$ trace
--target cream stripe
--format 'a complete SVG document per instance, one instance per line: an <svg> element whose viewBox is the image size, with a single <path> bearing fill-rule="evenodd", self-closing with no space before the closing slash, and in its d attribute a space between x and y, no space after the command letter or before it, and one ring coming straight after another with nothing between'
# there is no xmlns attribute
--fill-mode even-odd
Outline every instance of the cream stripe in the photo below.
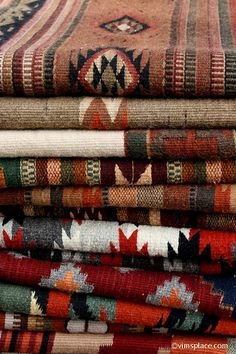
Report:
<svg viewBox="0 0 236 354"><path fill-rule="evenodd" d="M37 130L33 131L29 130L8 130L4 131L0 131L0 157L43 157L59 157L57 156L71 157L125 157L124 139L124 135L123 131L90 131L68 130Z"/></svg>

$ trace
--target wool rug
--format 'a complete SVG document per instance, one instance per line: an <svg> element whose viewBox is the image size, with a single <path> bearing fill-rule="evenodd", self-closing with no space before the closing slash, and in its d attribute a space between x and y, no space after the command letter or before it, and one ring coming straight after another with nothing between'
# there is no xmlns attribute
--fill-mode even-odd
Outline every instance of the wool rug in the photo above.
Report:
<svg viewBox="0 0 236 354"><path fill-rule="evenodd" d="M163 335L152 335L148 334L144 335L108 334L69 334L54 332L34 332L0 331L0 344L5 352L30 353L36 354L40 353L81 354L116 354L120 353L127 354L152 354L161 353L170 354L174 353L179 354L179 353L188 354L191 349L195 352L201 354L209 353L209 350L222 354L234 354L235 344L236 339L234 337L208 336Z"/></svg>
<svg viewBox="0 0 236 354"><path fill-rule="evenodd" d="M149 208L177 210L188 210L223 213L236 213L236 184L218 184L214 185L167 185L145 186L125 186L103 187L99 186L95 187L89 187L85 186L81 187L38 187L13 189L2 189L0 192L0 205L30 205L43 206L66 207L73 207L77 208L82 207L92 207L97 208L112 207Z"/></svg>
<svg viewBox="0 0 236 354"><path fill-rule="evenodd" d="M154 272L128 268L86 265L78 263L66 263L42 261L33 259L17 254L1 252L0 265L0 281L9 282L9 278L12 283L33 286L45 287L71 293L91 294L126 301L134 301L138 303L142 303L173 308L178 308L193 311L199 311L217 315L221 317L236 319L236 295L235 276L193 275L181 273L159 272Z"/></svg>
<svg viewBox="0 0 236 354"><path fill-rule="evenodd" d="M136 159L154 158L165 159L234 159L236 156L236 130L232 129L163 129L157 130L157 129L109 131L89 130L70 130L0 130L0 154L1 158L10 157L80 157L88 158L93 157L126 157Z"/></svg>
<svg viewBox="0 0 236 354"><path fill-rule="evenodd" d="M193 259L197 260L214 261L224 260L225 264L231 264L235 263L236 232L201 229L161 227L161 226L139 225L128 223L97 221L74 219L37 218L12 219L0 217L0 247L11 249L27 249L66 250L95 253L108 253L134 256L163 257L171 259L178 258L185 260ZM0 264L3 260L5 253L1 253Z"/></svg>
<svg viewBox="0 0 236 354"><path fill-rule="evenodd" d="M187 312L183 310L166 309L160 310L160 316L156 315L157 324L153 326L119 323L116 322L87 320L72 320L56 317L38 316L28 315L17 313L12 313L0 312L0 330L27 331L37 331L44 332L48 331L66 333L99 333L103 334L108 333L151 334L184 332L198 334L209 334L229 336L236 336L236 322L235 320L220 318L216 316L201 313Z"/></svg>
<svg viewBox="0 0 236 354"><path fill-rule="evenodd" d="M113 207L101 208L76 208L50 207L26 205L0 205L0 216L5 217L18 219L20 217L44 217L77 218L83 220L97 220L127 222L138 224L144 224L158 226L201 228L231 231L236 231L236 214L209 213L196 211L164 210L140 208L117 208Z"/></svg>
<svg viewBox="0 0 236 354"><path fill-rule="evenodd" d="M236 103L234 99L166 99L125 98L93 97L89 96L77 97L36 98L32 99L28 98L10 97L0 97L0 123L1 129L79 129L118 130L131 129L164 128L180 129L193 128L205 129L214 128L235 128L236 122Z"/></svg>
<svg viewBox="0 0 236 354"><path fill-rule="evenodd" d="M5 1L1 7L0 26L1 63L0 95L13 95L40 96L93 94L97 95L176 96L224 96L228 97L236 94L235 48L236 26L234 2L230 0L214 1L195 1L187 2L183 0L168 1L158 0L150 0L146 3L135 0L128 2L124 0L105 1L83 0L34 0L22 0L15 2ZM151 11L156 7L159 11Z"/></svg>
<svg viewBox="0 0 236 354"><path fill-rule="evenodd" d="M185 259L169 257L169 258L160 256L156 257L144 256L129 256L118 253L97 253L62 250L30 249L25 250L16 250L26 256L32 258L46 261L67 262L75 262L94 265L107 265L105 266L132 268L156 271L176 272L180 272L194 274L206 274L210 275L215 274L221 275L222 274L235 274L236 270L236 266L235 262L229 263L223 259L216 261L208 261L200 259Z"/></svg>
<svg viewBox="0 0 236 354"><path fill-rule="evenodd" d="M69 185L103 185L107 186L118 185L146 185L169 184L203 184L232 183L236 182L236 160L186 160L188 161L174 160L167 161L165 160L147 159L109 158L93 158L89 159L73 158L9 158L7 159L0 159L0 188L60 185L64 186Z"/></svg>
<svg viewBox="0 0 236 354"><path fill-rule="evenodd" d="M8 311L8 315L4 312L0 312L2 326L5 327L6 317L8 318L6 329L11 329L12 325L16 331L22 320L31 320L27 326L28 330L43 330L42 326L57 326L57 331L61 330L62 323L66 324L66 331L77 331L76 326L80 325L86 321L98 321L105 330L104 320L108 328L112 328L114 332L128 331L139 334L146 328L146 333L157 333L161 331L166 332L183 331L196 334L217 334L235 336L236 328L236 320L228 318L222 318L214 314L203 313L198 311L188 311L181 309L154 306L150 305L117 300L89 295L75 294L72 295L64 292L55 291L44 288L29 288L24 286L0 283L1 295L1 300L0 307L1 311ZM31 321L33 316L36 322ZM21 322L23 327L25 322Z"/></svg>

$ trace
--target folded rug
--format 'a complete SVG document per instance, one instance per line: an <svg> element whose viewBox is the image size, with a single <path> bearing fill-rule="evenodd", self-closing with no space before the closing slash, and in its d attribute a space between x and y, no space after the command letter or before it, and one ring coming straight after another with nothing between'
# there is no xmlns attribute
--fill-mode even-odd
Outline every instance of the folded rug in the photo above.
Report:
<svg viewBox="0 0 236 354"><path fill-rule="evenodd" d="M128 268L86 265L78 263L65 263L42 261L28 258L24 256L17 254L1 252L0 265L0 280L17 284L37 286L61 290L65 292L69 292L87 294L91 293L96 295L128 301L132 301L160 306L175 308L182 308L187 310L211 313L224 317L236 318L236 297L235 276L208 276L191 275L182 273L156 272L146 271ZM7 311L7 309L1 309Z"/></svg>
<svg viewBox="0 0 236 354"><path fill-rule="evenodd" d="M96 94L109 95L127 95L162 96L168 95L183 96L235 96L236 91L235 52L235 3L229 0L213 1L210 7L208 1L175 1L149 0L147 4L136 0L129 3L125 0L105 1L74 0L61 2L57 0L52 2L37 0L35 4L21 0L15 3L7 2L3 4L0 18L1 68L0 93L5 94L36 96ZM159 11L151 11L156 7Z"/></svg>
<svg viewBox="0 0 236 354"><path fill-rule="evenodd" d="M11 219L0 217L0 248L19 249L28 249L67 250L84 252L111 253L134 256L165 257L171 260L175 258L214 261L224 260L225 264L233 265L235 261L236 237L236 232L219 231L202 229L176 228L158 226L138 225L130 223L126 223L72 219L38 218ZM3 252L0 257L5 257Z"/></svg>
<svg viewBox="0 0 236 354"><path fill-rule="evenodd" d="M187 311L183 309L160 307L144 304L123 301L80 294L70 294L62 292L50 290L45 288L32 288L16 285L0 283L1 294L0 295L1 300L0 307L1 311L8 311L9 314L0 313L1 323L7 329L19 329L20 324L25 327L25 319L28 318L28 330L43 330L42 326L48 326L48 330L57 327L57 331L61 331L62 321L66 326L66 331L77 331L79 325L85 321L92 321L96 320L103 324L103 331L105 328L105 323L100 321L106 321L107 328L111 328L116 332L115 328L131 331L135 333L142 332L145 327L148 332L154 332L183 331L195 333L202 333L228 335L235 335L236 331L236 321L228 318L221 318L214 314L209 314L196 311ZM55 322L52 322L51 318L56 318ZM17 315L12 313L17 311Z"/></svg>
<svg viewBox="0 0 236 354"><path fill-rule="evenodd" d="M164 226L202 228L231 231L236 231L236 215L234 214L207 213L195 211L166 210L137 208L117 208L113 207L103 208L69 208L44 206L20 205L0 205L0 216L18 219L26 216L35 217L50 217L73 218L78 218L82 220L101 220L108 221L131 222L137 224Z"/></svg>
<svg viewBox="0 0 236 354"><path fill-rule="evenodd" d="M82 320L72 320L54 317L38 316L29 315L17 313L12 313L0 312L0 330L29 331L40 331L45 332L47 331L71 333L118 333L143 334L176 333L180 331L188 332L196 334L208 334L234 336L236 335L236 322L235 320L220 318L214 315L205 314L201 313L187 312L183 310L169 309L163 309L159 308L159 316L156 312L156 325L151 327L151 326L137 324L129 324L113 322Z"/></svg>
<svg viewBox="0 0 236 354"><path fill-rule="evenodd" d="M155 208L160 209L192 210L208 212L236 213L236 184L218 184L214 185L177 185L136 186L104 187L99 186L95 187L47 187L43 188L37 187L32 188L6 189L0 191L0 205L27 205L66 207L93 207L97 208L110 207Z"/></svg>
<svg viewBox="0 0 236 354"><path fill-rule="evenodd" d="M12 313L0 312L0 330L35 331L43 331L41 332L50 331L56 332L79 333L127 333L131 332L132 324L129 328L129 325L117 324L111 324L108 322L99 321L81 320L71 320L60 318L55 317L35 316L17 313ZM136 330L134 325L134 329L133 333L137 332L140 333L144 332L146 327L142 326L137 326ZM150 333L158 333L158 327L155 332L154 327L150 327ZM228 322L226 321L234 322L233 320L222 320Z"/></svg>
<svg viewBox="0 0 236 354"><path fill-rule="evenodd" d="M236 183L236 160L190 160L184 161L176 160L172 161L143 159L143 160L138 159L106 158L95 159L65 158L9 158L7 159L0 159L0 188L13 187L22 187L60 185L64 186L69 185L103 185L107 186L114 185L146 185L169 184L179 184Z"/></svg>
<svg viewBox="0 0 236 354"><path fill-rule="evenodd" d="M13 97L0 97L0 123L1 129L84 129L111 130L161 128L210 128L235 128L236 124L236 103L234 99L174 99L116 98L83 96L85 97L64 97L32 99Z"/></svg>
<svg viewBox="0 0 236 354"><path fill-rule="evenodd" d="M30 258L49 261L64 262L76 262L94 265L103 265L117 267L124 267L148 270L156 271L179 272L194 274L235 274L236 270L236 265L234 261L230 263L221 258L219 261L208 261L191 259L169 258L158 256L159 257L141 256L129 256L118 253L112 253L106 254L74 251L63 250L65 251L57 250L35 249L19 250L17 251Z"/></svg>
<svg viewBox="0 0 236 354"><path fill-rule="evenodd" d="M0 343L1 347L5 352L32 353L59 353L63 354L67 353L84 354L116 354L120 353L127 354L145 354L168 353L179 353L188 354L191 349L200 354L213 352L223 354L234 354L235 342L235 337L211 336L196 336L174 335L152 335L148 334L144 335L126 334L69 334L54 332L38 332L0 331Z"/></svg>
<svg viewBox="0 0 236 354"><path fill-rule="evenodd" d="M95 130L0 130L0 154L1 158L8 157L82 157L86 158L93 157L127 157L137 159L137 158L182 159L231 159L236 157L236 130L232 129L208 129L204 130L196 129L171 129L149 130L144 130L101 131Z"/></svg>

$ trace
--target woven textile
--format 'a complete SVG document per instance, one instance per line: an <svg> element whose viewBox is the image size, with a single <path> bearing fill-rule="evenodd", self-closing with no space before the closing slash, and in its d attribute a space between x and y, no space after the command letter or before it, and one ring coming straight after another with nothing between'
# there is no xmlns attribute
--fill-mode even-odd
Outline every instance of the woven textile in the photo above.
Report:
<svg viewBox="0 0 236 354"><path fill-rule="evenodd" d="M236 160L198 160L182 161L178 160L170 161L143 159L145 160L138 160L111 158L90 159L68 158L47 158L42 159L26 158L13 158L9 159L0 159L0 188L11 187L61 185L103 185L107 186L114 185L138 185L175 184L236 183Z"/></svg>
<svg viewBox="0 0 236 354"><path fill-rule="evenodd" d="M235 320L220 318L216 316L202 313L187 312L183 310L165 309L158 308L159 314L156 310L156 325L152 326L120 323L114 322L95 321L87 320L72 320L54 317L36 316L14 313L10 313L0 312L0 330L29 331L45 331L72 333L126 333L135 334L147 333L151 334L166 333L175 333L178 331L190 332L198 334L217 334L231 336L236 336L236 322Z"/></svg>
<svg viewBox="0 0 236 354"><path fill-rule="evenodd" d="M76 262L94 265L103 265L117 267L125 267L156 271L179 272L194 274L235 274L236 270L236 266L235 262L229 263L223 259L216 261L207 261L200 259L193 259L169 258L158 256L159 257L135 256L129 256L117 253L107 254L73 251L49 250L33 249L29 250L21 250L20 253L34 259L62 262Z"/></svg>
<svg viewBox="0 0 236 354"><path fill-rule="evenodd" d="M65 97L32 99L4 97L0 97L0 123L1 129L93 129L106 130L148 128L213 128L235 128L236 124L236 103L234 99L187 99L144 99L96 97L85 97Z"/></svg>
<svg viewBox="0 0 236 354"><path fill-rule="evenodd" d="M85 130L0 130L0 154L1 158L8 157L82 157L86 158L93 157L127 157L137 159L153 158L168 159L229 159L236 157L236 130L232 129L210 129L206 130L190 129L163 129L155 130L135 130L109 131Z"/></svg>
<svg viewBox="0 0 236 354"><path fill-rule="evenodd" d="M0 205L26 205L66 207L93 207L97 208L108 207L129 207L134 208L138 207L163 209L190 210L209 212L231 213L236 214L236 184L218 184L216 185L177 185L135 186L105 187L51 187L41 188L37 187L33 188L5 189L0 191Z"/></svg>
<svg viewBox="0 0 236 354"><path fill-rule="evenodd" d="M212 352L214 350L221 354L234 354L235 344L235 338L215 336L213 337L207 336L203 336L165 335L146 335L106 334L74 334L52 333L32 332L0 331L0 343L4 351L11 352L26 353L59 353L63 354L67 353L84 354L116 354L120 353L127 354L147 354L166 353L164 354L179 353L188 354L191 349L200 354L208 354L210 349ZM186 347L184 348L183 342Z"/></svg>
<svg viewBox="0 0 236 354"><path fill-rule="evenodd" d="M35 316L17 313L12 313L0 312L0 330L6 330L29 331L51 331L56 332L79 333L105 333L114 332L129 333L130 329L128 325L126 326L121 324L120 326L114 325L104 322L100 321L80 320L70 320L61 318L53 317L49 317ZM145 330L145 327L140 326L140 332ZM225 321L229 321L234 323L234 320L222 320ZM137 333L139 328L137 325ZM153 333L155 330L153 327Z"/></svg>
<svg viewBox="0 0 236 354"><path fill-rule="evenodd" d="M33 217L50 217L73 218L78 218L82 220L99 220L110 221L131 222L137 224L145 224L159 226L185 227L196 228L202 228L223 230L230 231L236 231L236 214L205 213L189 211L167 210L136 208L74 208L52 207L42 207L26 205L22 206L9 206L5 205L0 207L0 216L11 218L17 218L26 216Z"/></svg>
<svg viewBox="0 0 236 354"><path fill-rule="evenodd" d="M159 272L151 272L134 269L115 267L85 265L77 263L65 263L41 261L25 257L18 254L6 253L1 253L0 268L0 280L8 282L10 278L12 283L44 287L61 290L67 292L86 294L91 294L128 301L132 301L154 305L196 311L200 311L224 317L236 318L236 299L235 276L226 277L190 275L181 273ZM6 308L1 310L9 311Z"/></svg>
<svg viewBox="0 0 236 354"><path fill-rule="evenodd" d="M178 96L236 96L235 75L235 52L236 22L234 14L235 8L234 2L229 0L217 1L196 1L186 2L182 0L169 1L149 0L148 4L135 0L129 3L125 0L120 1L88 0L57 1L37 0L22 0L15 3L6 2L2 8L0 20L1 70L0 93L32 96L71 95L85 94L153 96L173 95ZM158 7L158 11L151 10Z"/></svg>
<svg viewBox="0 0 236 354"><path fill-rule="evenodd" d="M200 312L187 311L183 309L178 309L161 307L98 297L93 297L89 295L73 294L64 293L41 288L29 288L17 285L5 284L0 284L1 294L1 310L13 311L17 311L16 315L8 313L7 329L15 328L20 322L19 318L23 319L22 326L26 326L25 321L27 313L30 317L29 318L28 330L33 330L37 324L38 330L43 330L42 326L57 326L57 331L61 330L62 323L66 324L67 331L76 331L78 325L84 323L84 318L87 322L93 320L106 321L107 327L115 332L119 331L132 331L136 333L142 332L145 327L147 331L157 333L162 331L165 332L182 331L198 333L206 333L230 335L235 335L236 329L236 321L228 318L221 318L215 314L209 314ZM5 328L6 318L6 314L1 313L1 325ZM29 321L33 317L36 322ZM103 330L105 329L104 322L102 322ZM51 320L52 316L57 318Z"/></svg>
<svg viewBox="0 0 236 354"><path fill-rule="evenodd" d="M218 231L201 229L179 228L171 228L158 226L138 225L127 223L96 221L73 219L28 218L21 220L4 218L0 217L0 247L12 249L43 249L68 250L86 252L109 253L117 254L142 256L175 258L214 261L224 260L230 264L235 263L236 232ZM4 257L3 253L0 257Z"/></svg>

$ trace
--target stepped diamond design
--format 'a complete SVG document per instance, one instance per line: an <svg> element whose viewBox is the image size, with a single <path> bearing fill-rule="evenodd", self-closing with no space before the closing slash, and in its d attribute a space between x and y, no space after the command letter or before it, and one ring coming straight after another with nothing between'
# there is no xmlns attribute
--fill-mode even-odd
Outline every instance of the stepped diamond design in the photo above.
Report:
<svg viewBox="0 0 236 354"><path fill-rule="evenodd" d="M128 34L130 35L138 33L150 27L146 24L141 22L131 17L127 16L122 16L124 17L119 18L103 24L99 27L101 27L113 33L120 34Z"/></svg>
<svg viewBox="0 0 236 354"><path fill-rule="evenodd" d="M117 49L113 48L107 48L96 53L88 60L79 73L78 78L83 85L92 93L98 93L102 92L103 94L112 95L123 95L133 91L137 85L139 80L139 75L135 67L123 52Z"/></svg>

